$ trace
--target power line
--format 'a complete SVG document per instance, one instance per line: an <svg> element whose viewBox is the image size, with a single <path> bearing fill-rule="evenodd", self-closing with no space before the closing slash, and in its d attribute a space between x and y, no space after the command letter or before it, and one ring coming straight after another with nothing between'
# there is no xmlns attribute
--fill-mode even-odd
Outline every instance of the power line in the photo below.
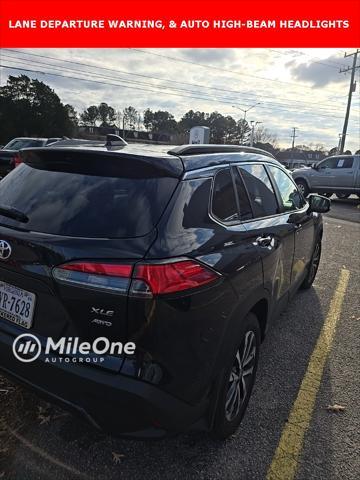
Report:
<svg viewBox="0 0 360 480"><path fill-rule="evenodd" d="M194 86L202 88L210 88L213 90L221 91L229 93L233 93L241 95L247 94L254 95L250 92L240 92L235 90L227 89L222 89L218 87L209 87L203 84L196 84L188 82L182 82L170 79L166 79L159 77L136 73L123 71L124 70L113 69L107 68L76 61L72 61L49 56L43 55L20 51L12 49L2 49L9 51L31 56L39 57L54 60L60 62L69 63L92 68L125 74L125 75L136 76L162 81L175 83L178 84ZM289 101L303 104L308 103L313 106L314 104L321 105L326 105L320 102L306 102L294 99L288 99ZM273 96L264 94L262 92L261 96L265 98L273 98ZM7 56L6 54L2 54L3 56ZM249 101L253 101L253 99L249 99Z"/></svg>
<svg viewBox="0 0 360 480"><path fill-rule="evenodd" d="M227 93L233 93L239 95L247 94L246 93L228 89L224 89L217 87L203 85L186 82L181 82L148 75L132 73L120 70L97 66L80 62L66 60L44 55L36 54L10 49L4 49L18 54L34 56L66 63L70 63L88 67L93 69L104 70L112 72L121 73L127 75L135 76L152 79L164 82L170 82L183 85L187 85L214 90ZM321 102L310 102L288 99L292 103L280 102L276 102L280 105L283 106L287 105L292 107L294 102L304 105L309 104L313 108L314 105L326 105L326 111L338 111L330 108L329 105ZM29 62L30 60L21 58L2 53L3 57L14 58L19 61L25 60L21 63ZM52 68L59 69L59 66L52 65L48 63L42 64L38 61L31 60L33 62L47 67L52 66ZM172 87L165 87L174 90L198 94L197 92ZM105 78L114 79L114 77L107 76L103 74L97 74L92 72L88 72L94 75L100 76ZM81 71L66 67L67 70L71 70L77 73L84 73L82 69ZM272 95L261 94L261 97L274 99ZM247 101L254 101L254 98L248 98ZM121 81L127 81L126 79L122 78ZM63 71L65 67L61 67L61 71ZM148 85L150 84L143 83L143 85ZM134 82L136 83L141 84L141 82ZM130 83L134 83L132 79Z"/></svg>
<svg viewBox="0 0 360 480"><path fill-rule="evenodd" d="M147 92L156 93L161 92L162 95L167 95L176 96L184 98L192 98L204 101L232 105L234 100L212 97L203 97L192 95L187 95L164 91L164 87L158 87L148 84L152 89L136 87L122 83L114 83L86 78L80 77L75 77L71 75L65 75L49 72L42 70L37 70L10 65L1 65L4 68L23 71L65 78L106 85L116 86ZM327 115L319 113L314 113L304 110L303 115L310 115L319 117L342 118L334 116L329 111ZM293 113L287 108L281 105L274 108L278 110L285 110L289 114ZM273 109L271 109L271 105L267 106L263 105L259 107L271 112L274 113Z"/></svg>

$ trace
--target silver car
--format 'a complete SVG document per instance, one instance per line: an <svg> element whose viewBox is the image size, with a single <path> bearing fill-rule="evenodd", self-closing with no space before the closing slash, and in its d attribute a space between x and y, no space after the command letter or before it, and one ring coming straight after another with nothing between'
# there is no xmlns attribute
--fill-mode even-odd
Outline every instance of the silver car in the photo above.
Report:
<svg viewBox="0 0 360 480"><path fill-rule="evenodd" d="M300 191L306 196L311 192L323 194L329 196L335 193L340 198L346 198L353 194L360 195L360 155L337 155L328 157L316 164L313 164L311 168L305 168L295 169L292 173L294 179Z"/></svg>

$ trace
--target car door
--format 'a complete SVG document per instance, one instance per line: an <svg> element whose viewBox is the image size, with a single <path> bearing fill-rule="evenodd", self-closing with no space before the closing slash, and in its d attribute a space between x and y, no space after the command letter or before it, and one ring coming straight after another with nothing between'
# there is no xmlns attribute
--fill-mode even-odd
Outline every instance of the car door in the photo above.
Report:
<svg viewBox="0 0 360 480"><path fill-rule="evenodd" d="M265 289L269 291L274 302L281 308L282 300L286 301L291 282L291 274L294 251L294 227L287 222L287 215L283 214L271 179L263 163L252 163L238 165L236 169L238 192L243 183L250 201L253 218L246 220L243 224L246 228L251 243L255 245L262 260Z"/></svg>
<svg viewBox="0 0 360 480"><path fill-rule="evenodd" d="M355 175L354 174L354 158L349 156L350 157L339 157L337 160L334 178L333 181L333 185L335 189L352 189L354 186Z"/></svg>
<svg viewBox="0 0 360 480"><path fill-rule="evenodd" d="M318 163L314 169L310 172L311 178L311 190L316 192L316 187L323 191L326 191L326 188L334 186L334 180L336 172L336 167L338 159L337 157L332 157L324 160Z"/></svg>
<svg viewBox="0 0 360 480"><path fill-rule="evenodd" d="M284 219L295 230L295 242L294 255L291 273L291 285L295 287L300 284L306 274L307 268L312 256L315 240L315 229L313 213L308 212L308 205L291 177L282 169L274 165L267 165L267 169L271 177L281 199L282 207L284 214Z"/></svg>

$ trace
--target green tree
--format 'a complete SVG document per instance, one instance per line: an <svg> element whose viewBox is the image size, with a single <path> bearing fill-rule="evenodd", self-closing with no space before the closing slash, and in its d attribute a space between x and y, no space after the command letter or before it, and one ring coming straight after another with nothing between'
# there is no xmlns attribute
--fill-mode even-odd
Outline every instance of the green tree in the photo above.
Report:
<svg viewBox="0 0 360 480"><path fill-rule="evenodd" d="M179 123L179 129L181 133L188 133L192 127L197 126L209 126L209 115L203 112L190 110L184 114Z"/></svg>
<svg viewBox="0 0 360 480"><path fill-rule="evenodd" d="M40 81L35 79L31 79L25 75L21 75L17 77L10 75L5 86L0 87L0 121L1 125L0 138L3 143L17 136L41 136L46 137L55 136L72 135L73 126L67 108L63 105L58 96L49 86Z"/></svg>
<svg viewBox="0 0 360 480"><path fill-rule="evenodd" d="M228 136L232 137L237 134L236 123L234 119L230 116L226 117L216 111L210 114L208 120L208 125L210 128L210 139L211 143L216 143L221 144L227 142Z"/></svg>
<svg viewBox="0 0 360 480"><path fill-rule="evenodd" d="M144 126L147 131L151 131L153 127L154 113L153 111L148 108L144 111L143 120Z"/></svg>
<svg viewBox="0 0 360 480"><path fill-rule="evenodd" d="M104 126L102 127L113 125L116 120L116 113L113 107L109 106L107 103L103 102L98 106L98 110L99 118L101 121L101 126Z"/></svg>
<svg viewBox="0 0 360 480"><path fill-rule="evenodd" d="M237 123L237 143L244 145L248 143L249 143L251 129L248 123L245 119L239 119Z"/></svg>
<svg viewBox="0 0 360 480"><path fill-rule="evenodd" d="M157 132L172 133L176 132L178 129L178 124L175 119L173 115L167 111L160 110L153 112L152 110L148 109L144 111L143 123L147 131Z"/></svg>
<svg viewBox="0 0 360 480"><path fill-rule="evenodd" d="M88 126L96 126L96 121L99 120L99 108L95 105L93 105L84 110L84 111L80 116L81 121L83 125Z"/></svg>

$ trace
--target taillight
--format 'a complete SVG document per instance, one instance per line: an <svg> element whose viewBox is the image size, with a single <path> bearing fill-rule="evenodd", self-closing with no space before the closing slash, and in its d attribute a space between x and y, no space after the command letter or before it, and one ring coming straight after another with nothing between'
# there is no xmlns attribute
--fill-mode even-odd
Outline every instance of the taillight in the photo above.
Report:
<svg viewBox="0 0 360 480"><path fill-rule="evenodd" d="M22 162L22 160L19 154L16 154L14 158L13 159L13 167L15 168L21 164Z"/></svg>
<svg viewBox="0 0 360 480"><path fill-rule="evenodd" d="M117 292L125 294L129 291L131 296L150 297L157 295L179 292L204 286L219 279L220 275L194 260L180 260L158 263L137 264L133 270L133 265L121 264L110 264L86 262L74 262L54 268L53 273L54 278L64 283Z"/></svg>
<svg viewBox="0 0 360 480"><path fill-rule="evenodd" d="M63 283L110 291L123 294L127 294L130 283L132 269L132 265L126 265L110 264L86 262L74 262L68 264L62 265L53 269L53 275L55 279Z"/></svg>
<svg viewBox="0 0 360 480"><path fill-rule="evenodd" d="M172 293L200 287L218 279L219 275L211 270L193 260L183 260L170 263L152 264L138 264L135 268L133 277L138 281L146 282L150 290L154 295ZM136 282L132 283L131 294L136 294L137 287Z"/></svg>

